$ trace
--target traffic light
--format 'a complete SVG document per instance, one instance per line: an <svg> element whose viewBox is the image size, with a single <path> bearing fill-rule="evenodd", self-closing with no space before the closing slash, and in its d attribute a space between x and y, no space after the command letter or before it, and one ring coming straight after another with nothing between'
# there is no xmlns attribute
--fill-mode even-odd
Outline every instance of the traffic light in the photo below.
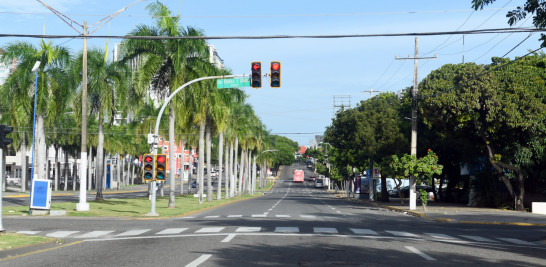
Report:
<svg viewBox="0 0 546 267"><path fill-rule="evenodd" d="M155 180L160 181L166 181L166 165L167 161L166 154L158 154L157 156L156 154L155 165Z"/></svg>
<svg viewBox="0 0 546 267"><path fill-rule="evenodd" d="M272 61L271 64L271 77L270 86L273 88L277 88L281 87L281 62L276 61Z"/></svg>
<svg viewBox="0 0 546 267"><path fill-rule="evenodd" d="M13 127L4 125L0 125L0 147L5 147L10 144L11 144L13 140L12 138L8 138L4 135L11 133L13 131Z"/></svg>
<svg viewBox="0 0 546 267"><path fill-rule="evenodd" d="M144 154L143 157L143 180L146 181L153 181L154 179L154 159L153 154Z"/></svg>
<svg viewBox="0 0 546 267"><path fill-rule="evenodd" d="M251 87L254 88L261 88L262 86L262 73L261 62L252 62L251 65Z"/></svg>

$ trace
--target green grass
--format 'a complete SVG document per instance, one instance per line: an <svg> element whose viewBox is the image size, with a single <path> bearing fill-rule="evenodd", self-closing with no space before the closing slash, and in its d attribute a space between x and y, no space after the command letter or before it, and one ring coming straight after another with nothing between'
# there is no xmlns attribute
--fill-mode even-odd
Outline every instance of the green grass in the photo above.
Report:
<svg viewBox="0 0 546 267"><path fill-rule="evenodd" d="M141 217L150 212L151 208L151 201L145 197L141 198L121 199L109 199L106 194L106 199L102 201L89 201L90 211L76 211L76 202L63 202L51 204L51 210L66 210L68 216L97 217ZM168 189L165 197L156 197L156 212L162 217L174 217L225 204L240 200L246 199L261 195L259 192L254 195L244 195L237 197L228 199L216 200L216 194L213 194L213 201L207 202L205 197L202 204L198 204L198 199L192 195L177 195L175 198L175 208L168 208ZM8 215L19 215L28 214L28 206L9 206L3 208L3 214ZM268 189L272 187L274 183L270 183L264 188Z"/></svg>
<svg viewBox="0 0 546 267"><path fill-rule="evenodd" d="M3 251L17 248L26 246L50 242L54 240L54 238L50 238L41 236L29 236L20 234L12 233L2 233L0 236L0 251Z"/></svg>

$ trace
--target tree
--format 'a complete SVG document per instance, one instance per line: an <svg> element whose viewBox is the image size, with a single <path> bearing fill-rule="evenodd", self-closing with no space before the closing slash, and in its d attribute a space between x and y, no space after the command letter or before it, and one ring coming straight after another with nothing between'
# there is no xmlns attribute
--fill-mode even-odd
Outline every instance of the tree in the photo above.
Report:
<svg viewBox="0 0 546 267"><path fill-rule="evenodd" d="M88 97L90 112L97 115L98 121L98 138L96 168L96 187L97 191L96 196L96 200L103 201L102 187L103 189L102 178L105 172L104 159L104 146L105 142L104 131L105 118L109 119L109 124L113 124L113 119L118 110L117 107L121 101L126 99L126 93L130 85L130 72L128 66L122 62L108 62L105 56L105 52L100 49L91 49L87 54L88 77L87 78L89 91ZM81 53L75 65L75 69L78 74L81 70L83 56Z"/></svg>
<svg viewBox="0 0 546 267"><path fill-rule="evenodd" d="M542 29L546 28L546 14L544 11L546 8L546 2L537 0L527 0L523 7L519 6L514 10L508 12L506 16L508 19L508 23L511 27L517 22L521 20L526 18L528 14L533 14L533 23L537 29ZM491 4L497 0L472 0L472 6L475 10L482 9L487 5ZM542 47L546 47L546 35L541 33Z"/></svg>
<svg viewBox="0 0 546 267"><path fill-rule="evenodd" d="M9 44L4 48L5 52L0 57L5 64L15 59L19 62L17 69L8 78L4 87L11 99L14 108L10 109L12 125L16 127L32 127L33 105L28 102L33 99L28 95L34 95L34 81L35 75L30 71L37 61L41 62L38 71L38 80L36 98L36 135L37 151L36 156L37 162L36 167L38 177L45 178L46 154L46 137L45 128L54 124L55 117L59 116L69 95L74 92L74 87L70 85L72 81L71 76L65 71L72 57L67 48L56 46L51 42L41 40L38 48L28 42L18 42ZM16 139L21 137L26 145L28 135L15 135ZM21 118L16 117L23 114Z"/></svg>
<svg viewBox="0 0 546 267"><path fill-rule="evenodd" d="M143 60L137 75L136 82L136 86L142 90L146 90L149 88L161 96L165 96L172 92L186 82L188 77L188 72L191 72L192 65L200 61L204 57L206 49L206 44L204 40L186 39L171 39L155 40L131 39L126 42L127 55L125 57L125 61L139 58ZM164 5L158 2L154 2L146 6L150 13L155 19L156 26L140 25L130 33L135 36L161 36L165 37L182 36L203 36L201 31L191 27L183 28L179 26L179 17L172 15L170 10ZM175 110L183 107L175 105L176 101L172 100L169 104L169 150L174 152L175 140L174 132L175 118ZM175 192L175 181L174 176L176 172L171 167L170 178L170 182L169 207L174 208ZM203 153L198 153L201 158Z"/></svg>
<svg viewBox="0 0 546 267"><path fill-rule="evenodd" d="M424 121L430 128L450 130L466 136L478 146L474 154L480 154L486 157L500 179L505 185L515 203L517 210L524 210L523 201L525 195L524 182L526 175L525 169L537 164L544 154L543 150L546 145L546 119L544 115L546 111L544 83L546 59L544 55L540 54L517 59L511 62L507 59L494 58L492 65L482 66L471 63L454 65L448 64L431 73L421 82L420 91L423 96L431 95L433 97L424 97L419 107Z"/></svg>

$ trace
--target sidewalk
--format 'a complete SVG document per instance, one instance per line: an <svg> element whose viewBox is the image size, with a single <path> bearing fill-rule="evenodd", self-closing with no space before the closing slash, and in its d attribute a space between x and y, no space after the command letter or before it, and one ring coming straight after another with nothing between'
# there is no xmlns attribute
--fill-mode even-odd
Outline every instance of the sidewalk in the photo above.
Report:
<svg viewBox="0 0 546 267"><path fill-rule="evenodd" d="M419 200L415 210L409 210L409 200L405 199L403 205L399 199L392 199L388 202L372 201L368 199L358 199L345 197L338 194L338 196L348 200L370 206L374 206L409 214L414 216L433 221L448 223L483 224L510 225L525 226L535 226L546 227L546 215L533 213L510 210L506 210L478 207L470 207L463 204L437 202L429 201L426 212Z"/></svg>

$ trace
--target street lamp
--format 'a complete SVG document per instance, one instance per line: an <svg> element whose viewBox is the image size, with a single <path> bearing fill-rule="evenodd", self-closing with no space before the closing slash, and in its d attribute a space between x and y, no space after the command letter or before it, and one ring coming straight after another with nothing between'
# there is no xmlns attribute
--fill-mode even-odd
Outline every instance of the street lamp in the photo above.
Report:
<svg viewBox="0 0 546 267"><path fill-rule="evenodd" d="M35 135L36 117L37 96L37 92L38 86L37 88L38 82L38 72L41 62L37 60L33 67L31 71L35 73L35 86L34 103L33 128L33 132L32 137L33 135L32 146L32 154L31 169L30 190L32 193L32 183L33 179L34 169L35 139Z"/></svg>
<svg viewBox="0 0 546 267"><path fill-rule="evenodd" d="M254 171L253 169L254 174L252 178L251 193L252 194L254 194L254 192L256 184L256 170L255 168L256 164L255 164L258 157L262 155L263 153L270 152L275 152L279 150L274 149L276 150L265 150L260 153L256 156L254 158L254 166L253 164ZM262 175L263 173L264 169L263 171L262 169ZM263 178L262 176L261 179Z"/></svg>

